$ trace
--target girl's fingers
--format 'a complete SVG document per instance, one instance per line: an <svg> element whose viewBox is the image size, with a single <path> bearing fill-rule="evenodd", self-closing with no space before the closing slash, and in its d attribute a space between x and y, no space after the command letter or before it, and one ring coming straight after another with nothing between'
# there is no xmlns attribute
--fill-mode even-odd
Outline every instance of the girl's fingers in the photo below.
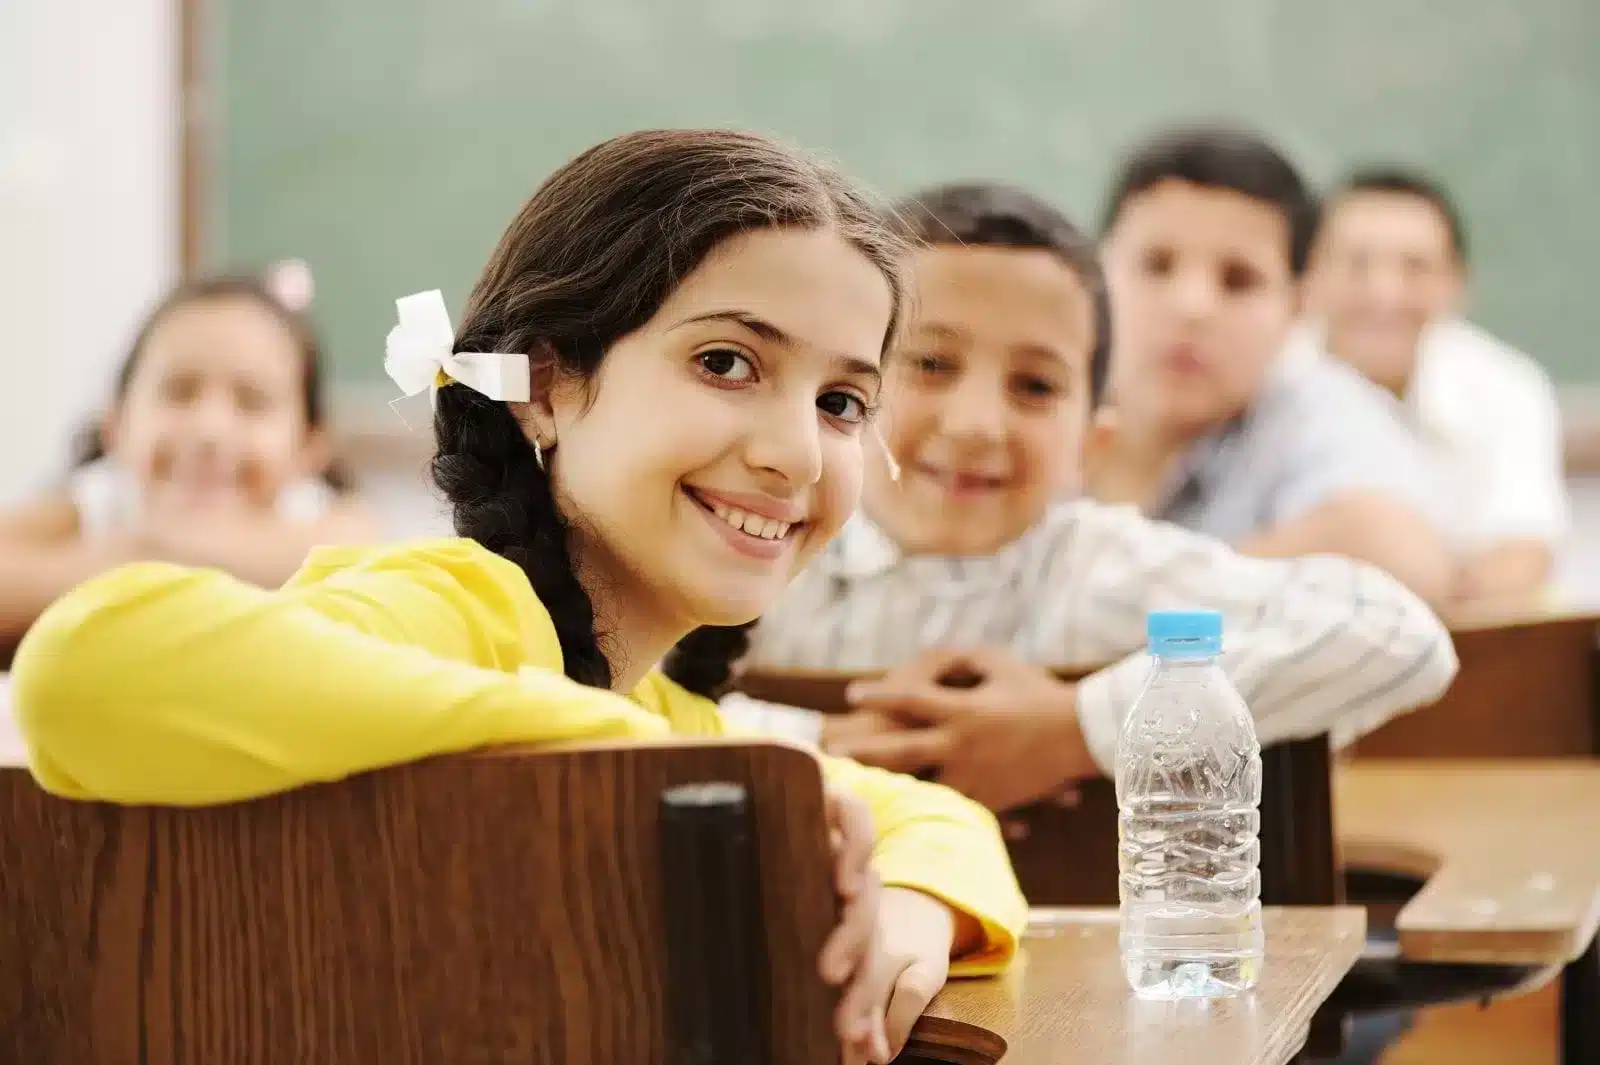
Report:
<svg viewBox="0 0 1600 1065"><path fill-rule="evenodd" d="M835 849L836 890L847 899L856 894L870 869L870 861L875 835L870 812L865 802L852 794L830 791L828 795L830 834L837 841Z"/></svg>
<svg viewBox="0 0 1600 1065"><path fill-rule="evenodd" d="M889 1056L874 1061L888 1062L903 1049L916 1022L920 1018L943 985L947 974L933 971L917 962L905 968L896 980L885 1016L885 1033L888 1043Z"/></svg>
<svg viewBox="0 0 1600 1065"><path fill-rule="evenodd" d="M819 957L819 971L823 979L833 986L842 985L858 972L871 948L877 925L881 888L876 875L868 873L861 889L843 906L840 922L829 936Z"/></svg>

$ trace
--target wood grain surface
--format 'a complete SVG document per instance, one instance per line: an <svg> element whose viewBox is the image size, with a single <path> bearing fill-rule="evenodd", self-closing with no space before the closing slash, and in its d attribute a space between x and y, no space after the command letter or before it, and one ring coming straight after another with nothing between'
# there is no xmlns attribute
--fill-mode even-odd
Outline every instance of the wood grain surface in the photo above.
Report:
<svg viewBox="0 0 1600 1065"><path fill-rule="evenodd" d="M1600 753L1600 656L1596 649L1600 612L1580 610L1556 610L1504 606L1480 607L1451 619L1451 629L1461 669L1441 701L1393 719L1356 744L1355 753L1362 758L1515 758L1588 757Z"/></svg>
<svg viewBox="0 0 1600 1065"><path fill-rule="evenodd" d="M807 753L778 745L711 742L668 746L512 753L436 759L246 803L202 809L121 808L49 798L19 769L0 772L0 1061L57 1065L408 1065L664 1061L666 972L657 803L663 788L702 781L734 781L749 788L759 842L762 912L771 977L769 1031L773 1063L814 1065L838 1055L830 1021L835 997L816 975L816 957L835 920L818 767Z"/></svg>
<svg viewBox="0 0 1600 1065"><path fill-rule="evenodd" d="M1115 909L1036 910L1022 955L1011 971L994 980L951 982L916 1028L907 1058L920 1062L1021 1065L1142 1065L1177 1061L1189 1065L1285 1065L1304 1044L1311 1018L1360 954L1366 928L1360 908L1267 909L1264 914L1267 954L1261 983L1251 995L1208 1002L1165 1003L1134 999L1123 975L1118 948L1118 919Z"/></svg>
<svg viewBox="0 0 1600 1065"><path fill-rule="evenodd" d="M1414 875L1428 882L1401 910L1396 918L1402 956L1414 960L1542 965L1563 964L1577 958L1600 929L1600 765L1592 761L1360 761L1338 768L1335 782L1336 810L1346 865Z"/></svg>

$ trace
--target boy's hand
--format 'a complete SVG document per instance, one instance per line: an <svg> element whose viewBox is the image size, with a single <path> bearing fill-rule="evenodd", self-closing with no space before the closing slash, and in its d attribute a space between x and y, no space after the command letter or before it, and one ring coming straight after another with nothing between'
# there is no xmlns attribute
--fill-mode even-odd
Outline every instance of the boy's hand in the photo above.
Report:
<svg viewBox="0 0 1600 1065"><path fill-rule="evenodd" d="M1098 769L1087 749L1075 713L1075 687L1001 649L988 648L962 652L934 650L876 680L853 684L848 695L857 712L824 729L824 747L831 753L900 772L937 770L939 781L1000 812L1060 794L1073 782L1098 775Z"/></svg>

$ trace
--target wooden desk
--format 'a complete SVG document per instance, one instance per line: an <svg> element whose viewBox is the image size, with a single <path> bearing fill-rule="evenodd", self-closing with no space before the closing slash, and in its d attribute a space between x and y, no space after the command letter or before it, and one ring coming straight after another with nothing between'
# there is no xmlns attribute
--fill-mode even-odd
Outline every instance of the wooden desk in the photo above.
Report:
<svg viewBox="0 0 1600 1065"><path fill-rule="evenodd" d="M1600 765L1592 761L1361 761L1340 768L1335 779L1335 808L1347 865L1352 867L1397 872L1427 881L1419 893L1402 907L1396 920L1402 958L1408 961L1482 963L1562 968L1560 992L1561 1062L1573 1065L1600 1063L1600 860Z"/></svg>
<svg viewBox="0 0 1600 1065"><path fill-rule="evenodd" d="M1365 915L1359 908L1269 909L1265 912L1267 960L1261 985L1249 996L1206 1004L1149 1002L1132 998L1119 961L1117 912L1112 909L1037 909L1020 958L1009 972L996 979L951 982L918 1024L902 1062L1023 1065L1104 1065L1180 1061L1195 1065L1283 1065L1301 1050L1313 1015L1359 956L1365 933Z"/></svg>
<svg viewBox="0 0 1600 1065"><path fill-rule="evenodd" d="M1360 761L1338 768L1335 784L1335 814L1347 866L1404 873L1426 880L1426 885L1400 912L1397 921L1402 955L1411 960L1508 964L1566 964L1581 955L1600 929L1600 763L1569 762Z"/></svg>
<svg viewBox="0 0 1600 1065"><path fill-rule="evenodd" d="M1459 611L1448 619L1460 664L1458 676L1440 701L1391 721L1357 743L1356 750L1362 758L1542 758L1600 755L1600 652L1596 652L1600 611L1575 607L1551 609L1498 605Z"/></svg>

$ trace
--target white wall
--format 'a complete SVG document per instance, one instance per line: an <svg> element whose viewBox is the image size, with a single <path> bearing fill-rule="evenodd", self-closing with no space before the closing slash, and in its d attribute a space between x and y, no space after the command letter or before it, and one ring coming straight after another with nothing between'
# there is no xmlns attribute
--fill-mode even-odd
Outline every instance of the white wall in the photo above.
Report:
<svg viewBox="0 0 1600 1065"><path fill-rule="evenodd" d="M178 5L171 0L0 0L0 506L26 495L62 472L72 431L101 405L117 360L142 315L176 277L178 266Z"/></svg>

